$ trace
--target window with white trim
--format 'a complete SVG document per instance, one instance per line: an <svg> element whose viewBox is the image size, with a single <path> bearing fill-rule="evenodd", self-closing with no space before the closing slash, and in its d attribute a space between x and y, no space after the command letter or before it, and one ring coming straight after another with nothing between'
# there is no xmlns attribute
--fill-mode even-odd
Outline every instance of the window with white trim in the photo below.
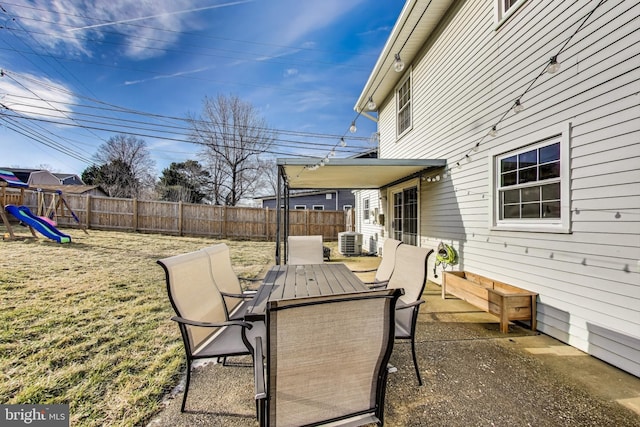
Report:
<svg viewBox="0 0 640 427"><path fill-rule="evenodd" d="M495 0L495 14L496 20L499 24L506 20L510 16L521 6L525 3L526 0Z"/></svg>
<svg viewBox="0 0 640 427"><path fill-rule="evenodd" d="M412 128L412 98L411 77L411 73L409 72L406 77L398 87L396 91L397 123L397 137L399 138Z"/></svg>
<svg viewBox="0 0 640 427"><path fill-rule="evenodd" d="M306 205L295 205L294 208L294 210L304 210L306 209Z"/></svg>
<svg viewBox="0 0 640 427"><path fill-rule="evenodd" d="M320 211L325 209L324 205L313 205L312 210L316 210L316 211L320 210Z"/></svg>
<svg viewBox="0 0 640 427"><path fill-rule="evenodd" d="M569 198L569 126L566 131L554 136L492 156L491 164L494 181L493 189L492 229L553 232L569 232L570 203Z"/></svg>
<svg viewBox="0 0 640 427"><path fill-rule="evenodd" d="M362 210L363 216L362 218L364 223L369 223L370 219L370 199L368 198L364 198L363 201L363 208Z"/></svg>

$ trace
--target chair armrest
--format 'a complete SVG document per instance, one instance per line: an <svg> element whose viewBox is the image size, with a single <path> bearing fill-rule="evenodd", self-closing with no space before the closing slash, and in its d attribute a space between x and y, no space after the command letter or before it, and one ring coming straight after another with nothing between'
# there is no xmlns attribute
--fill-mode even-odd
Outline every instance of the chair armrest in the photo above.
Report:
<svg viewBox="0 0 640 427"><path fill-rule="evenodd" d="M239 294L231 293L220 291L220 294L224 297L234 298L241 299L250 299L254 297L255 292L251 292Z"/></svg>
<svg viewBox="0 0 640 427"><path fill-rule="evenodd" d="M266 388L264 374L263 354L262 345L262 338L259 336L255 337L254 358L254 383L255 399L257 400L266 399Z"/></svg>
<svg viewBox="0 0 640 427"><path fill-rule="evenodd" d="M368 269L366 270L350 270L354 273L364 273L373 272L377 270L378 269Z"/></svg>
<svg viewBox="0 0 640 427"><path fill-rule="evenodd" d="M389 282L388 280L386 281L382 281L364 282L365 286L366 285L370 288L374 289L381 288L386 288L386 287Z"/></svg>
<svg viewBox="0 0 640 427"><path fill-rule="evenodd" d="M251 323L237 320L213 323L209 322L201 322L183 318L179 316L172 316L171 320L184 324L201 327L215 327L236 326L240 326L249 329L253 328L253 325Z"/></svg>
<svg viewBox="0 0 640 427"><path fill-rule="evenodd" d="M405 309L409 308L425 303L425 301L423 300L417 300L407 304L400 302L399 300L396 306L396 310Z"/></svg>

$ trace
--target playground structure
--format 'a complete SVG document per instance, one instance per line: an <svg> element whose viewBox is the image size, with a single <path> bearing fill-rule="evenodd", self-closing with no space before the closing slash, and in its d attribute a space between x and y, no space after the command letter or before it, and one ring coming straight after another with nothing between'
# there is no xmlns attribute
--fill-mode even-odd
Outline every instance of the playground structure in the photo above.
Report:
<svg viewBox="0 0 640 427"><path fill-rule="evenodd" d="M0 170L0 216L7 230L4 239L13 240L25 237L17 237L7 215L8 212L29 228L32 238L38 238L36 231L49 238L60 243L66 243L71 242L71 237L63 233L56 228L58 217L71 217L80 225L84 232L88 234L85 227L81 223L62 195L62 191L56 190L29 189L28 185L17 178L12 172ZM33 214L29 208L24 205L26 191L36 191L38 203L37 214ZM47 195L50 200L48 204L46 203Z"/></svg>

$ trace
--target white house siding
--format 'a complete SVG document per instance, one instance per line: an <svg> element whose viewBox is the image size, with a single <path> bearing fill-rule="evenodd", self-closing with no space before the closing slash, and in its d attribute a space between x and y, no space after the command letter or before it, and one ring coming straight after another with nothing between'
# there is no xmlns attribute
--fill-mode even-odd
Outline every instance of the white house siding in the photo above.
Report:
<svg viewBox="0 0 640 427"><path fill-rule="evenodd" d="M461 258L457 269L471 271L539 293L538 329L640 377L640 4L635 0L603 2L558 57L562 68L555 75L543 74L522 99L525 110L517 115L509 111L500 125L498 137L483 137L538 75L551 56L555 55L599 1L528 1L498 29L494 21L494 0L469 0L455 2L416 60L405 68L413 74L413 129L400 140L395 140L395 96L392 92L379 110L380 158L446 158L452 167L460 160L461 168L453 167L447 178L421 184L421 245L435 248L439 241L455 244ZM570 149L571 234L498 231L489 229L490 191L489 154L516 144L526 144L532 137L571 124ZM478 152L470 151L479 140Z"/></svg>
<svg viewBox="0 0 640 427"><path fill-rule="evenodd" d="M376 212L383 213L384 211L380 198L380 192L377 190L364 190L356 193L356 206L355 210L356 214L356 231L363 233L363 243L362 248L364 252L373 253L378 253L378 249L382 246L385 237L384 228L379 225L377 218L372 214ZM370 207L370 212L369 219L365 220L363 213L364 199L369 199Z"/></svg>

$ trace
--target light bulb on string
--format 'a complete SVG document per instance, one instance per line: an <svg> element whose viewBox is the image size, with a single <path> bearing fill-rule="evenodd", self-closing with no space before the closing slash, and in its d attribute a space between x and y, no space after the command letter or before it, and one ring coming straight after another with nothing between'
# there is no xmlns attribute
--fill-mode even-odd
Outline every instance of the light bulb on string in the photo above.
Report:
<svg viewBox="0 0 640 427"><path fill-rule="evenodd" d="M399 53L396 53L395 56L394 69L396 72L400 72L403 71L405 65L401 58L400 57Z"/></svg>
<svg viewBox="0 0 640 427"><path fill-rule="evenodd" d="M441 178L440 175L436 175L435 180L436 181L440 181Z"/></svg>
<svg viewBox="0 0 640 427"><path fill-rule="evenodd" d="M480 142L477 142L474 146L472 150L475 152L477 152L479 148Z"/></svg>
<svg viewBox="0 0 640 427"><path fill-rule="evenodd" d="M494 125L489 132L488 135L492 137L496 137L498 134L497 126L495 125Z"/></svg>
<svg viewBox="0 0 640 427"><path fill-rule="evenodd" d="M370 97L368 102L367 105L367 109L371 111L376 110L377 106L377 105L373 99L374 98Z"/></svg>
<svg viewBox="0 0 640 427"><path fill-rule="evenodd" d="M334 157L336 154L335 149L332 149L329 154L329 157Z"/></svg>
<svg viewBox="0 0 640 427"><path fill-rule="evenodd" d="M340 142L340 146L342 147L346 147L347 145L346 141L345 141L344 137L341 137Z"/></svg>
<svg viewBox="0 0 640 427"><path fill-rule="evenodd" d="M557 56L553 55L555 56L552 56L546 69L546 71L550 74L554 74L560 70L561 66L559 62L557 60Z"/></svg>
<svg viewBox="0 0 640 427"><path fill-rule="evenodd" d="M329 157L328 156L323 159L323 160L325 164L329 163L330 161Z"/></svg>
<svg viewBox="0 0 640 427"><path fill-rule="evenodd" d="M523 111L524 107L520 100L521 99L516 99L515 104L514 102L513 110L516 114L522 111Z"/></svg>
<svg viewBox="0 0 640 427"><path fill-rule="evenodd" d="M355 133L357 130L356 124L355 121L356 120L352 121L351 126L350 124L349 130L351 133Z"/></svg>

